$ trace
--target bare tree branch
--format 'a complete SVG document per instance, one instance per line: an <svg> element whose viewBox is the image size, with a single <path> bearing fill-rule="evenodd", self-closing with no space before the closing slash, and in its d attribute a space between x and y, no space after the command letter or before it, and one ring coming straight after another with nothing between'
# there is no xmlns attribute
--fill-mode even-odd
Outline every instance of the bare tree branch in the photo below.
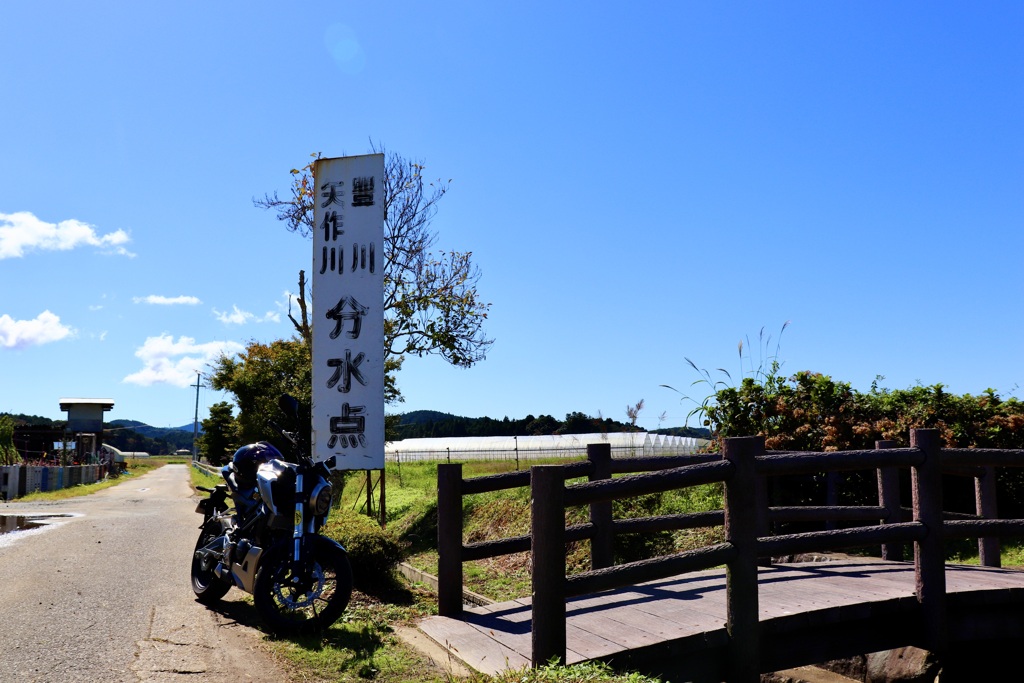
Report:
<svg viewBox="0 0 1024 683"><path fill-rule="evenodd" d="M472 260L472 252L432 252L438 236L431 226L440 200L447 193L450 181L426 181L423 176L424 164L407 159L371 141L371 152L385 154L384 202L385 214L384 236L385 268L384 278L385 358L396 358L395 370L405 356L436 354L456 366L469 367L484 358L494 340L487 337L483 327L491 304L481 301L477 288L481 273ZM308 238L312 237L315 194L312 173L313 165L322 155L315 152L305 167L290 170L293 178L290 199L280 199L276 193L253 200L256 207L274 210L287 229ZM299 334L309 343L311 335L305 296L305 275L300 271L300 293L298 299L302 322L289 317Z"/></svg>

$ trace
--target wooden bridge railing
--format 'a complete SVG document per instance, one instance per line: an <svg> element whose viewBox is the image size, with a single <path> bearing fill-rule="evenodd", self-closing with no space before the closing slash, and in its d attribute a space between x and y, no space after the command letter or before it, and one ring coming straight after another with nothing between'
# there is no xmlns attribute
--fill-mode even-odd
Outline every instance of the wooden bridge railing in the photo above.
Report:
<svg viewBox="0 0 1024 683"><path fill-rule="evenodd" d="M1024 450L942 449L938 430L911 430L911 448L894 448L893 442L877 442L875 450L820 453L765 453L763 437L726 438L723 454L611 460L607 445L589 445L587 462L535 466L527 471L462 480L460 464L438 465L439 614L458 617L462 611L462 562L529 550L532 555L532 655L534 666L565 657L565 599L570 597L726 565L727 627L730 638L730 680L757 680L760 655L757 581L758 567L781 555L881 545L883 558L900 559L901 544L913 542L917 593L927 631L925 641L933 652L942 652L946 643L944 541L949 538L978 538L982 565L999 566L998 537L1024 535L1024 520L997 520L994 471L996 467L1024 467ZM876 469L879 506L768 506L767 482L770 477ZM469 544L462 543L462 496L523 486L531 486L531 535ZM725 525L724 543L662 557L613 566L611 548L614 534ZM723 511L625 520L612 520L612 500L717 482L724 484ZM976 515L952 515L943 512L943 472L965 474L975 479ZM798 520L875 522L870 525L772 536L771 523ZM591 571L565 576L566 542L586 539L591 543ZM912 509L905 511L899 498L899 469L911 469ZM586 524L565 527L565 507L589 505L590 521ZM586 476L587 483L565 485L567 480Z"/></svg>

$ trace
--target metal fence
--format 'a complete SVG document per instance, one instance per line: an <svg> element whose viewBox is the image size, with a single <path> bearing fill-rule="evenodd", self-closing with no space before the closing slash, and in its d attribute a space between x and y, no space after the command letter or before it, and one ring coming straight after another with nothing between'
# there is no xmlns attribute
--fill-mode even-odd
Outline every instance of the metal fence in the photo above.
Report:
<svg viewBox="0 0 1024 683"><path fill-rule="evenodd" d="M81 484L93 483L106 477L106 467L101 465L90 465L59 467L13 465L0 467L0 499L11 500L38 491L53 491Z"/></svg>

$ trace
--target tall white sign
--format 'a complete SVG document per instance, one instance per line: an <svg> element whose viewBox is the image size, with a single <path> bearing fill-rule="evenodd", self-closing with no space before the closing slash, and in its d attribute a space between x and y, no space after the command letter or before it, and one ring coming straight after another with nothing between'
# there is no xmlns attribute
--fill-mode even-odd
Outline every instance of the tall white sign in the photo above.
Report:
<svg viewBox="0 0 1024 683"><path fill-rule="evenodd" d="M315 189L312 294L313 370L312 417L314 458L321 461L336 455L338 470L384 469L384 321L383 300L384 278L384 154L319 159L314 166Z"/></svg>

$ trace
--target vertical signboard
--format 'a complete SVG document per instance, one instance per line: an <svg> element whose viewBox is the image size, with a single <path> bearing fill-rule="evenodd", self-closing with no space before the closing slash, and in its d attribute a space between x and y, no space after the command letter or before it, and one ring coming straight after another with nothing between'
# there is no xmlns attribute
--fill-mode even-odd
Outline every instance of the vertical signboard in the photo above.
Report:
<svg viewBox="0 0 1024 683"><path fill-rule="evenodd" d="M375 154L317 160L314 169L315 188L312 295L313 323L313 389L312 398L314 459L323 460L336 455L338 470L384 469L384 320L383 301L384 265L383 231L384 215L384 155Z"/></svg>

